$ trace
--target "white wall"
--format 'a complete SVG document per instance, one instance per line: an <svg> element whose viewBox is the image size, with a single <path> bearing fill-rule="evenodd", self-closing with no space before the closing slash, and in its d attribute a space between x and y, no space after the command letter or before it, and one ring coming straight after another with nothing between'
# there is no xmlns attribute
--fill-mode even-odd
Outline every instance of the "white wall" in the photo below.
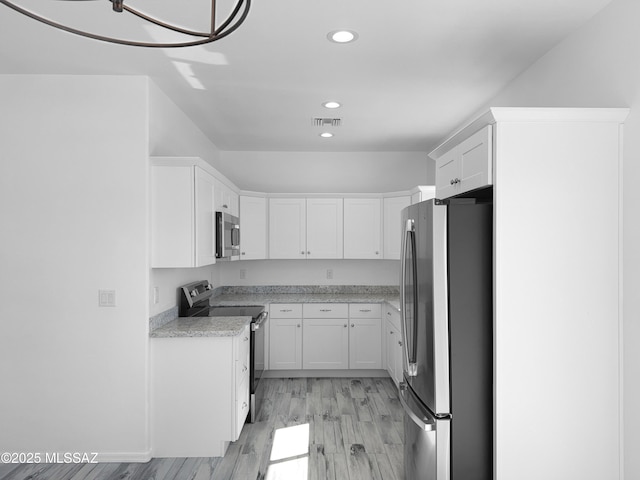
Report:
<svg viewBox="0 0 640 480"><path fill-rule="evenodd" d="M433 166L424 152L235 152L222 152L220 170L224 174L239 187L244 190L272 193L379 193L408 190L418 185L434 185Z"/></svg>
<svg viewBox="0 0 640 480"><path fill-rule="evenodd" d="M261 260L226 262L221 262L215 267L220 273L220 281L222 285L399 285L399 262L395 260L342 260ZM327 279L327 269L332 269L333 279ZM241 280L240 273L243 269L245 278Z"/></svg>
<svg viewBox="0 0 640 480"><path fill-rule="evenodd" d="M631 107L631 112L625 125L624 136L623 209L623 242L624 246L623 279L623 341L624 473L624 479L640 479L640 408L640 334L640 297L637 293L640 289L640 189L636 188L640 181L640 116L637 111L640 107L640 33L637 23L640 18L640 3L636 0L614 0L611 5L533 65L487 105L494 106L582 106ZM599 442L597 423L607 421L607 412L601 411L585 421L594 422L593 441ZM583 201L598 202L598 189ZM554 192L545 192L549 197L553 200ZM562 423L561 414L553 422ZM541 412L532 412L532 416L537 416Z"/></svg>
<svg viewBox="0 0 640 480"><path fill-rule="evenodd" d="M171 156L200 157L216 168L220 166L220 151L197 127L154 83L150 82L149 101L150 120L149 131L149 147L151 156ZM150 317L174 307L177 303L177 287L193 281L208 279L215 286L219 285L219 277L214 265L195 269L150 269L149 300ZM159 302L154 305L153 288L159 288Z"/></svg>
<svg viewBox="0 0 640 480"><path fill-rule="evenodd" d="M147 366L148 344L148 244L147 79L142 77L24 76L0 76L0 220L3 228L0 238L0 376L2 384L0 399L0 452L107 452L103 458L142 459L149 455ZM98 289L116 290L116 307L98 307Z"/></svg>

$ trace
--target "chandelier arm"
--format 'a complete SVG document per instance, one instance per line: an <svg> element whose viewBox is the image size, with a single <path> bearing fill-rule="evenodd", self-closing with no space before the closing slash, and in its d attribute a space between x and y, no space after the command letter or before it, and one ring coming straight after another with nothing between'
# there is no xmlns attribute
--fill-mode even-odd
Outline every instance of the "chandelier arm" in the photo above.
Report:
<svg viewBox="0 0 640 480"><path fill-rule="evenodd" d="M239 4L246 2L245 10L239 20L227 30L217 35L215 31L210 34L196 33L190 33L187 31L175 30L193 36L201 36L206 35L207 38L186 42L164 43L159 43L143 42L114 38L95 34L70 27L40 16L15 4L8 0L0 0L0 3L30 18L55 28L74 34L105 42L123 45L154 48L174 48L194 46L210 43L226 36L236 30L244 21L247 17L250 5L250 0L240 0ZM225 25L231 22L228 18ZM235 16L236 11L231 17Z"/></svg>
<svg viewBox="0 0 640 480"><path fill-rule="evenodd" d="M245 20L249 12L251 4L251 0L240 0L236 6L233 13L230 16L214 33L215 39L220 39L234 32ZM237 14L243 3L245 4L244 10L241 16L231 27L227 28L228 25L233 19ZM222 32L223 28L226 28L226 29Z"/></svg>
<svg viewBox="0 0 640 480"><path fill-rule="evenodd" d="M234 19L236 17L244 2L244 0L239 0L235 5L234 9L226 20L216 29L214 24L212 24L212 34L216 34L225 30L227 27ZM247 5L243 16L246 16L246 13L248 13L249 5ZM215 0L212 0L212 9L215 9ZM241 24L245 18L241 17L238 23ZM247 0L248 3L251 0Z"/></svg>
<svg viewBox="0 0 640 480"><path fill-rule="evenodd" d="M208 32L201 32L193 31L181 28L161 21L147 15L130 7L126 5L123 5L123 9L132 14L149 22L159 26L176 32L193 36L206 37L211 37L212 34Z"/></svg>

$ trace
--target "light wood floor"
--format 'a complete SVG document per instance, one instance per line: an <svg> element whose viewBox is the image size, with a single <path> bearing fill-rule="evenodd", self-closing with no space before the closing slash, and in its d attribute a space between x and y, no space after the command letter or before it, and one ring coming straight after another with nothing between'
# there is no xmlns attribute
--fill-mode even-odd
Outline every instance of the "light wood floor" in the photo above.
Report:
<svg viewBox="0 0 640 480"><path fill-rule="evenodd" d="M231 444L224 458L189 458L153 459L147 463L105 463L77 465L51 464L14 465L0 464L0 479L5 480L148 480L371 480L403 480L403 414L393 382L387 378L325 378L313 379L298 378L294 379L265 379L265 399L255 424L246 424L238 441Z"/></svg>

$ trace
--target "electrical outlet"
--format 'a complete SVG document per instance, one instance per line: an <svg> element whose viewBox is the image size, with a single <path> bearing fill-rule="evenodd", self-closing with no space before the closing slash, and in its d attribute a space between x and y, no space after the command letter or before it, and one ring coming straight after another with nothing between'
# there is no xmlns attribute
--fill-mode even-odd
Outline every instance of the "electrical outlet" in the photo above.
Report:
<svg viewBox="0 0 640 480"><path fill-rule="evenodd" d="M99 290L99 307L116 307L116 299L115 301L116 291L114 290Z"/></svg>
<svg viewBox="0 0 640 480"><path fill-rule="evenodd" d="M239 278L241 279L245 279L246 277L246 270L244 269L240 269L239 272Z"/></svg>
<svg viewBox="0 0 640 480"><path fill-rule="evenodd" d="M158 304L159 302L159 286L158 288L157 286L153 288L153 302L154 304Z"/></svg>
<svg viewBox="0 0 640 480"><path fill-rule="evenodd" d="M329 279L333 279L333 269L327 269L326 272L326 278Z"/></svg>

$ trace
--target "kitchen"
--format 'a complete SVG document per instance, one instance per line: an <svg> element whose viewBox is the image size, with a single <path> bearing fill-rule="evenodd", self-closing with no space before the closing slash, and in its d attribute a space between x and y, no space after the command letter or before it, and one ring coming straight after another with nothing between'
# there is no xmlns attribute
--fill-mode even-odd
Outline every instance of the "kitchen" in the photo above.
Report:
<svg viewBox="0 0 640 480"><path fill-rule="evenodd" d="M367 285L374 276L383 286L398 278L383 261L306 261L304 267L292 261L260 261L246 268L246 279L239 279L240 261L221 268L150 272L147 197L149 155L183 155L203 157L234 180L238 169L253 172L241 187L252 191L325 193L326 187L340 181L334 193L393 192L414 187L393 185L401 169L410 177L426 179L415 184L432 183L431 169L424 174L416 159L426 154L335 152L244 152L217 150L160 89L144 77L64 75L64 57L56 57L54 66L32 62L40 46L17 42L19 33L3 28L4 48L19 51L19 56L3 52L2 81L2 223L12 234L3 238L2 367L4 394L1 403L3 433L1 451L59 451L93 449L114 454L121 461L139 461L150 448L148 430L148 324L138 319L148 319L170 305L171 291L193 280L208 278L216 286L239 284L292 284L329 284L325 270L333 268L334 284ZM617 404L609 406L622 418L617 458L620 470L599 478L639 477L639 461L633 453L639 445L637 404L638 332L633 320L640 308L634 294L638 281L638 227L634 214L640 202L633 185L640 174L637 164L639 134L634 112L640 80L635 62L639 41L635 26L639 13L635 2L615 0L502 89L489 94L479 104L468 104L433 146L489 106L628 107L632 110L625 122L622 197L624 260L620 320L620 388ZM532 441L519 451L498 459L497 478L512 478L518 463L527 465L527 474L553 478L544 463L557 457L548 444L555 438L541 433L547 426L530 403L536 423L522 438ZM521 332L518 352L502 352L516 358L540 355L538 348L527 343L528 332ZM580 478L591 478L583 462L594 457L577 458L568 444L565 465L575 465ZM97 290L116 289L116 308L97 308ZM38 295L28 299L37 312L26 314L26 288L38 282ZM153 304L153 286L160 287L160 304ZM352 172L376 170L375 180ZM544 203L558 200L559 189L548 198L538 197ZM540 302L539 296L523 297L519 301ZM73 50L77 38L64 45ZM599 188L584 193L598 196Z"/></svg>

